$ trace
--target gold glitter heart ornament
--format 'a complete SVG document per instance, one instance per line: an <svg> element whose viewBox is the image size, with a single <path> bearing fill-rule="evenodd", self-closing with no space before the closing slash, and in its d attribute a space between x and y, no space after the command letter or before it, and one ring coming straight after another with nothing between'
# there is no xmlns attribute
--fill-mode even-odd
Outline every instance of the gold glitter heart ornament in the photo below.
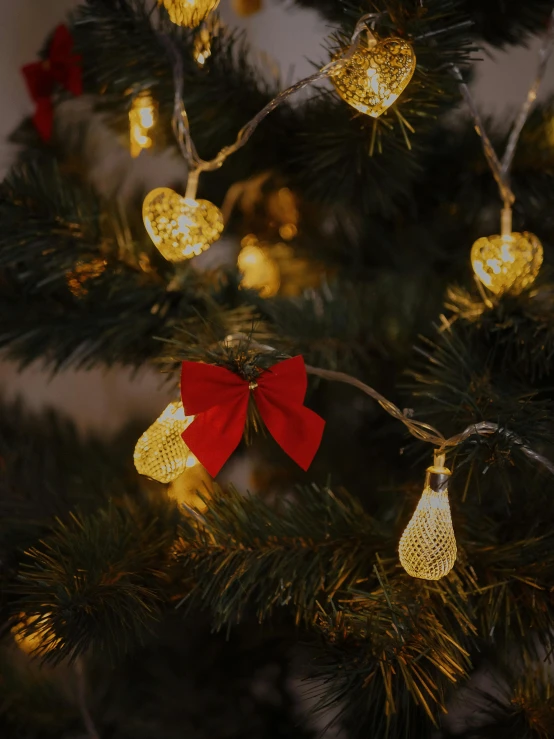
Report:
<svg viewBox="0 0 554 739"><path fill-rule="evenodd" d="M214 242L219 239L224 227L222 212L209 201L182 197L169 188L157 188L147 195L143 204L143 219L145 227L153 242L164 258L172 262L181 262L198 255L207 249Z"/></svg>
<svg viewBox="0 0 554 739"><path fill-rule="evenodd" d="M527 232L519 233L514 232L504 235L496 235L480 238L473 244L471 252L471 260L474 272L482 283L492 292L498 295L508 292L517 295L534 282L539 272L543 259L543 248L541 242L534 234Z"/></svg>
<svg viewBox="0 0 554 739"><path fill-rule="evenodd" d="M338 93L346 102L360 112L376 118L395 102L411 80L416 66L416 58L412 47L409 43L398 37L390 37L357 49L343 65L331 73L331 78Z"/></svg>

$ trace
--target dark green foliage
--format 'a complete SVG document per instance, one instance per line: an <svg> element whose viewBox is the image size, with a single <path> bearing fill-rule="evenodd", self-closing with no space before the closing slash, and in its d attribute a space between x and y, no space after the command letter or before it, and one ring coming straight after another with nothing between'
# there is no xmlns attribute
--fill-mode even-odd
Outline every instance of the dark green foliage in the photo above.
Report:
<svg viewBox="0 0 554 739"><path fill-rule="evenodd" d="M530 33L537 33L541 31L552 8L548 0L533 0L529 2L521 3L516 0L461 0L457 5L472 21L472 32L489 43L495 45L516 44L525 42ZM375 12L377 4L368 0L361 0L355 3L350 0L295 0L295 5L314 9L334 23L349 23L363 12ZM416 0L412 3L396 3L397 6L417 6ZM389 6L395 6L391 2Z"/></svg>
<svg viewBox="0 0 554 739"><path fill-rule="evenodd" d="M255 498L243 498L237 493L230 493L218 499L200 519L200 526L192 518L176 545L176 556L194 587L188 599L192 605L201 605L213 611L220 626L241 621L246 604L251 605L260 621L270 616L276 606L286 606L291 609L297 622L314 619L316 608L323 607L341 589L349 587L371 574L372 563L382 539L376 526L353 499L315 488L300 491L296 501L276 509Z"/></svg>
<svg viewBox="0 0 554 739"><path fill-rule="evenodd" d="M22 560L18 579L21 596L16 605L29 619L38 618L43 626L43 647L38 651L48 660L54 661L67 656L74 658L92 647L95 652L112 654L126 651L149 632L160 617L160 608L165 598L164 591L169 582L167 570L174 533L175 522L167 509L161 506L139 507L131 500L125 506L114 503L86 517L73 513L66 522L57 521L48 535L26 553ZM27 628L33 633L33 623Z"/></svg>
<svg viewBox="0 0 554 739"><path fill-rule="evenodd" d="M93 510L110 495L128 490L130 479L128 475L130 460L125 456L129 443L123 438L113 440L110 451L95 438L81 439L73 423L52 412L29 415L20 402L3 404L0 419L0 452L1 458L0 493L0 543L3 566L13 566L17 553L36 540L47 528L54 517L64 517L67 511L76 505L84 512Z"/></svg>
<svg viewBox="0 0 554 739"><path fill-rule="evenodd" d="M176 386L182 359L221 364L249 379L275 361L300 352L308 364L349 372L375 386L407 413L433 424L447 437L483 420L498 427L485 436L473 434L447 456L454 473L450 493L459 556L453 573L437 583L410 579L398 565L397 543L420 495L431 448L413 440L370 399L339 383L311 382L308 403L328 421L323 445L307 476L260 434L251 447L256 495L217 488L203 513L173 504L159 485L140 483L131 466L133 444L146 424L115 439L81 439L72 425L51 413L29 417L18 403L0 412L0 543L3 643L0 653L0 733L10 739L72 738L83 735L88 709L102 739L266 739L309 739L314 733L293 681L301 677L322 722L336 724L348 738L401 739L460 736L470 739L548 739L553 733L549 679L534 668L552 649L554 558L554 477L525 453L530 448L554 462L552 246L554 242L552 99L534 109L514 161L515 229L535 231L545 246L545 266L532 290L485 305L473 283L467 254L475 237L498 231L499 198L471 120L448 118L460 95L449 68L456 63L468 79L482 39L502 48L542 30L552 6L543 0L425 0L297 0L331 21L322 64L346 42L362 12L380 12L375 31L412 40L417 58L417 74L397 103L378 120L355 113L327 86L286 103L268 116L247 146L200 182L200 196L221 204L231 185L263 174L262 203L285 185L293 189L298 209L298 236L290 242L295 255L325 273L319 288L267 299L240 288L240 277L232 267L209 272L165 263L143 230L140 188L124 204L106 200L88 180L87 120L69 129L60 115L48 146L25 121L12 136L23 148L0 190L0 345L22 364L41 358L57 370L71 366L156 364ZM158 151L175 146L170 126L174 93L167 39L182 53L185 102L199 153L213 157L283 85L251 56L244 36L222 29L203 70L191 58L195 33L172 26L153 1L86 0L71 17L89 100L125 144L131 100L142 90L152 91L161 112L154 139ZM228 237L253 233L274 244L281 225L271 212L249 212L245 195L225 225ZM45 671L34 670L12 644L11 628L32 635L39 622ZM449 712L465 698L481 714L452 736ZM490 660L502 678L502 690L479 694L472 689ZM275 348L270 354L220 342L238 332ZM508 124L489 127L499 152L508 132Z"/></svg>

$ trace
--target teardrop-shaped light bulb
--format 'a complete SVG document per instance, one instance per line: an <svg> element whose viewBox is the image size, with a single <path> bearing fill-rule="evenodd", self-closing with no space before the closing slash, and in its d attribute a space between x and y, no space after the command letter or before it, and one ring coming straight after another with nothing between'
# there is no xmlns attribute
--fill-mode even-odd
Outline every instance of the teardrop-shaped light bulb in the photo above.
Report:
<svg viewBox="0 0 554 739"><path fill-rule="evenodd" d="M186 469L196 464L197 460L181 438L181 433L194 421L194 416L186 416L182 403L179 401L170 403L160 416L142 435L136 445L134 453L134 463L139 474L144 475L161 483L169 483L176 479Z"/></svg>
<svg viewBox="0 0 554 739"><path fill-rule="evenodd" d="M427 469L425 485L421 498L411 519L401 537L399 547L400 561L407 573L413 577L430 580L439 580L450 572L456 560L457 550L448 497L448 482L451 472L445 466L434 466Z"/></svg>

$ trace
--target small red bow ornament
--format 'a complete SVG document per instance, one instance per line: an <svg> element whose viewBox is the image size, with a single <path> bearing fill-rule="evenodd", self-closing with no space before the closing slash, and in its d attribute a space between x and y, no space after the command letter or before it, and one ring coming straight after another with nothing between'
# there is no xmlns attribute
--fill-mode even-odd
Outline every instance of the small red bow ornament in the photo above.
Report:
<svg viewBox="0 0 554 739"><path fill-rule="evenodd" d="M82 87L81 56L73 53L74 41L66 25L60 25L56 29L52 38L47 59L25 65L22 70L30 95L36 105L33 122L39 134L44 141L49 141L52 134L54 109L52 97L56 85L60 85L76 96L82 94Z"/></svg>
<svg viewBox="0 0 554 739"><path fill-rule="evenodd" d="M207 470L211 476L215 477L241 441L246 421L250 393L269 432L286 453L306 471L309 467L320 445L325 421L303 404L307 388L307 377L303 357L297 356L278 363L261 373L255 382L251 382L222 367L194 362L182 362L181 391L183 406L187 415L195 415L194 420L182 434L184 442Z"/></svg>

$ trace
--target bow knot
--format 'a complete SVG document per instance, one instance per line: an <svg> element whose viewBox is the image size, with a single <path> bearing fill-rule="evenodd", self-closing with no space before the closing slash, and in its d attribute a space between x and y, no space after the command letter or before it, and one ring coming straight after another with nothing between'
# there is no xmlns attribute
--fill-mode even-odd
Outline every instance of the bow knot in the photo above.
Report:
<svg viewBox="0 0 554 739"><path fill-rule="evenodd" d="M46 59L26 65L22 69L29 93L36 106L33 118L33 122L39 134L44 141L49 141L51 137L53 124L53 105L52 98L56 85L59 84L74 95L82 94L81 56L73 53L73 39L67 27L61 24L55 30Z"/></svg>
<svg viewBox="0 0 554 739"><path fill-rule="evenodd" d="M321 442L325 421L303 404L307 388L307 377L303 358L298 356L278 363L260 374L256 381L245 380L225 368L194 362L183 362L181 380L182 401L186 414L195 416L194 420L183 433L182 437L186 444L211 475L215 477L240 442L246 422L250 393L255 391L255 404L269 432L286 453L306 471L309 467Z"/></svg>

